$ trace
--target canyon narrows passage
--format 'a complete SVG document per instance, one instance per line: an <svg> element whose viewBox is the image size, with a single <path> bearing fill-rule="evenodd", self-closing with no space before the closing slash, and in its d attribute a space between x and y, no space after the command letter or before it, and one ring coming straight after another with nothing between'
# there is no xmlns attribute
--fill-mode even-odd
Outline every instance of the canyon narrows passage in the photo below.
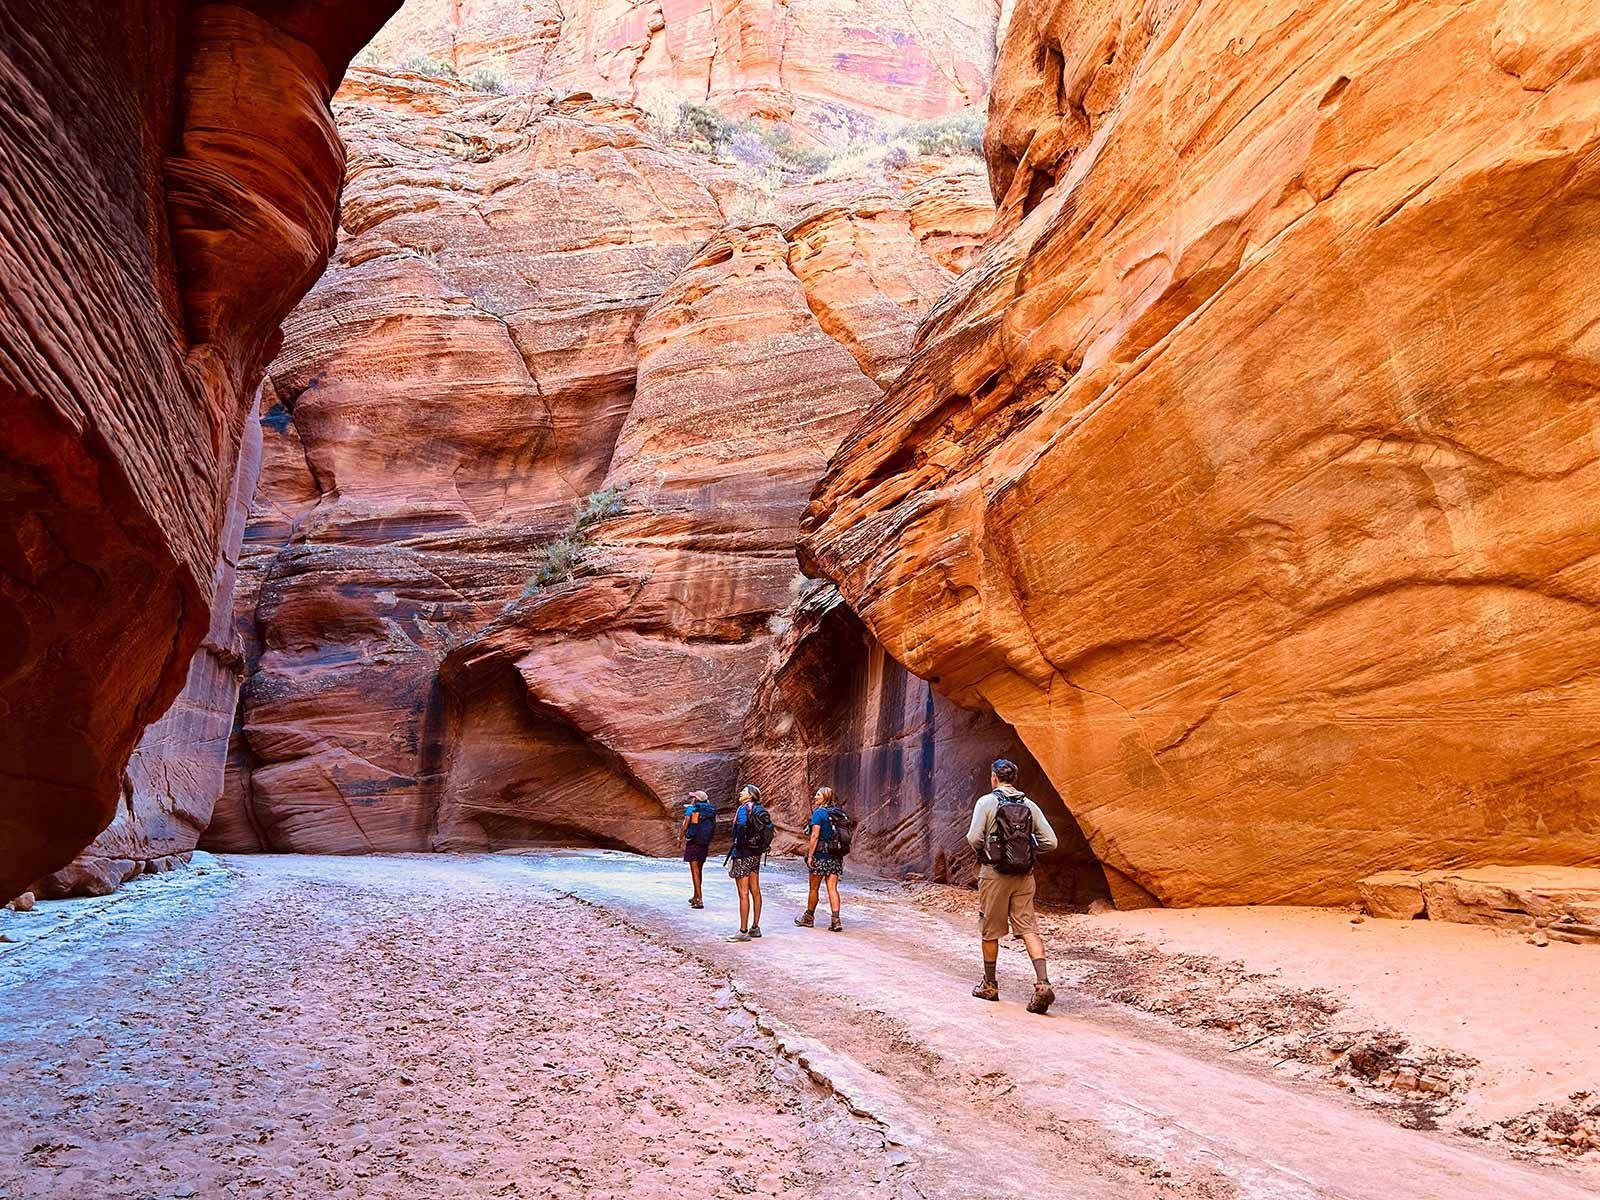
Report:
<svg viewBox="0 0 1600 1200"><path fill-rule="evenodd" d="M805 790L830 781L870 792L864 854L880 867L961 880L973 867L951 825L990 752L1006 749L1071 833L1059 894L1121 903L1345 902L1378 870L1600 863L1591 692L1593 301L1593 7L1523 1L1392 11L1354 0L1245 13L1211 3L685 6L412 3L367 47L329 111L326 92L389 6L205 6L204 37L156 42L173 65L124 62L114 34L178 19L129 2L104 40L71 41L71 12L6 25L17 111L46 115L8 129L41 216L108 213L7 307L15 436L8 439L5 890L98 891L193 849L408 850L573 841L665 852L683 791L782 779L784 846L795 846ZM101 115L61 127L71 156L28 147L55 118L41 98L70 77ZM864 639L846 678L796 672L851 621ZM176 150L129 158L131 123L182 120L198 131ZM87 296L133 315L64 350ZM247 106L212 112L244 63L255 73ZM109 293L98 260L126 268Z"/></svg>
<svg viewBox="0 0 1600 1200"><path fill-rule="evenodd" d="M78 1031L138 1076L136 1108L156 1104L178 1028L104 973L89 980L139 1034L103 1030L62 974L138 930L140 963L196 1012L205 989L161 956L237 981L277 953L323 963L349 987L369 946L422 996L437 978L365 917L317 952L312 896L399 913L430 886L463 889L461 920L426 901L487 977L551 974L562 938L644 955L729 1029L726 1039L669 1028L677 1051L756 1071L767 1153L791 1165L819 1138L883 1195L962 1194L955 1127L931 1110L951 1078L1027 1115L1054 1150L1020 1165L1008 1187L1042 1187L1053 1154L1107 1194L1223 1196L1295 1194L1297 1166L1225 1128L1228 1114L1281 1106L1285 1138L1336 1109L1329 1082L1372 1109L1345 1132L1389 1145L1443 1196L1459 1172L1511 1194L1583 1181L1600 1143L1595 1067L1484 995L1485 963L1537 982L1549 1027L1600 1040L1569 968L1600 941L1600 528L1600 0L864 0L69 0L0 11L0 893L0 984L57 988L63 1027L7 1021L0 1062L31 1074ZM1078 1047L1050 1026L1052 1051L1085 1071L1088 1100L1052 1093L1047 1065L984 1073L983 1056L1021 1053L1026 1031L921 993L977 966L948 939L979 867L965 827L995 759L1008 759L1061 837L1036 879L1072 947ZM686 795L704 788L725 815L746 782L769 799L778 862L802 852L815 789L832 786L857 818L850 893L867 922L833 959L787 930L753 979L687 915L662 916ZM184 1179L119 1166L90 1075L50 1083L50 1109L84 1144L20 1134L27 1171L4 1187L223 1187L211 1142ZM662 1130L680 1099L635 1028L670 992L656 976L605 1035L652 1080L619 1159L662 1156L660 1178L699 1187L704 1164ZM1406 992L1356 1019L1360 991L1422 964L1459 988L1460 1018ZM178 954L184 897L247 944ZM825 1195L838 1174L740 1172L735 1190ZM1172 1091L1104 1082L1118 1062L1153 1066L1171 1037ZM1332 1177L1308 1150L1306 1195L1363 1195L1381 1179ZM490 1144L525 1098L502 1094L500 1116L442 1133ZM874 1015L870 1032L816 1038L852 1004ZM943 1040L963 1018L988 1023L976 1057ZM482 995L490 1025L552 1016ZM275 902L295 917L278 941L248 939ZM889 1116L853 1102L846 1077L882 1086ZM799 996L807 971L839 988L834 1009ZM394 1055L393 1030L363 1008L374 1056ZM1499 1020L1525 1040L1507 1060L1483 1032ZM1140 929L1140 947L1094 941L1093 929ZM297 1139L297 1178L331 1146ZM522 1167L566 1171L554 1142ZM497 940L516 944L530 971L493 959ZM206 1026L217 1059L236 1020ZM1558 1165L1513 1171L1504 1151ZM497 899L531 927L508 933Z"/></svg>

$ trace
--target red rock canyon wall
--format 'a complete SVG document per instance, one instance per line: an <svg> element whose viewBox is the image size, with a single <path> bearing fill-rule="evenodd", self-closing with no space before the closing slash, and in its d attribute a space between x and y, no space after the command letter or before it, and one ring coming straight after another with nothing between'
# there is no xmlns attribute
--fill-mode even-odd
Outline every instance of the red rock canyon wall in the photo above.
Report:
<svg viewBox="0 0 1600 1200"><path fill-rule="evenodd" d="M0 397L7 419L0 460L0 892L7 897L66 863L114 817L124 766L142 732L176 697L205 630L242 425L281 318L317 276L331 248L343 156L326 103L346 60L396 5L377 0L338 4L315 0L186 6L167 0L68 1L0 10L0 145L6 166L0 185Z"/></svg>
<svg viewBox="0 0 1600 1200"><path fill-rule="evenodd" d="M552 0L412 0L371 46L371 57L390 65L428 57L450 65L462 76L489 71L515 87L545 87L557 93L582 90L635 103L699 101L733 117L757 116L791 125L813 138L841 143L875 124L944 116L985 101L1002 17L1000 0L591 0L582 4Z"/></svg>
<svg viewBox="0 0 1600 1200"><path fill-rule="evenodd" d="M973 255L991 210L972 167L959 161L912 161L891 179L793 182L781 202L799 214L780 225L738 222L751 185L732 167L659 141L635 109L586 96L484 95L451 80L358 70L336 106L351 153L341 243L330 270L288 322L265 410L262 478L247 535L239 608L247 668L228 783L205 843L212 848L351 852L567 842L668 850L679 799L694 786L729 793L743 753L744 715L768 662L774 617L794 600L797 521L833 449L903 364L917 321Z"/></svg>
<svg viewBox="0 0 1600 1200"><path fill-rule="evenodd" d="M1374 870L1496 863L1600 863L1600 748L1589 715L1600 701L1600 532L1591 516L1600 483L1596 420L1600 383L1600 4L1513 0L1399 6L1363 0L1247 5L1201 0L1022 0L998 65L987 146L1003 234L924 327L911 364L843 448L810 510L804 561L829 576L893 656L961 703L990 705L1020 733L1108 867L1168 903L1345 902Z"/></svg>

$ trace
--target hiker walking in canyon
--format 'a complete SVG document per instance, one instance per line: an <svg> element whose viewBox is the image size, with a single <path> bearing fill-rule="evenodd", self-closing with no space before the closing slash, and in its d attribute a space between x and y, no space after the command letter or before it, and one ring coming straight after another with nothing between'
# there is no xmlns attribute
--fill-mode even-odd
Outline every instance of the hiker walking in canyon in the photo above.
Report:
<svg viewBox="0 0 1600 1200"><path fill-rule="evenodd" d="M738 933L728 936L730 942L745 942L761 937L760 922L762 903L759 874L762 859L772 843L774 828L770 814L761 803L761 792L755 784L746 784L740 791L732 830L733 840L728 857L730 877L735 880L738 891L740 915L740 928Z"/></svg>
<svg viewBox="0 0 1600 1200"><path fill-rule="evenodd" d="M1036 925L1034 865L1037 853L1053 851L1057 846L1056 835L1038 806L1015 786L1019 770L1011 760L996 759L991 766L991 791L978 799L966 837L979 859L979 909L984 977L971 994L983 1000L998 1001L997 963L999 943L1008 928L1023 939L1036 973L1034 994L1027 1006L1028 1012L1044 1014L1056 998L1049 981L1044 946Z"/></svg>
<svg viewBox="0 0 1600 1200"><path fill-rule="evenodd" d="M692 883L692 894L688 906L697 909L704 909L702 885L704 864L708 856L715 834L717 812L704 791L690 792L685 808L684 822L680 834L684 842L683 861L688 864Z"/></svg>
<svg viewBox="0 0 1600 1200"><path fill-rule="evenodd" d="M803 914L795 919L795 925L813 928L820 889L825 880L831 914L830 931L842 932L840 896L838 886L842 874L844 857L848 854L853 837L854 821L838 804L834 789L824 786L818 788L814 797L814 809L809 819L809 840L806 852L806 860L809 873L809 887L807 907Z"/></svg>

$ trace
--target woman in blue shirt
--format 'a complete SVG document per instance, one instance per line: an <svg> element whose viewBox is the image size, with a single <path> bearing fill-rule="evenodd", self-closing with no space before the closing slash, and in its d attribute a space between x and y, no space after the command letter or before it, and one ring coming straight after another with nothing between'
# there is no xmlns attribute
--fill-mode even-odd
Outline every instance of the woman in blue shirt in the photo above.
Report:
<svg viewBox="0 0 1600 1200"><path fill-rule="evenodd" d="M806 853L809 876L808 906L804 913L795 919L795 925L812 928L821 886L825 880L831 912L830 931L841 932L839 883L842 876L844 856L835 849L835 832L829 810L838 806L833 788L824 786L817 789L814 798L814 809L809 819L809 841Z"/></svg>
<svg viewBox="0 0 1600 1200"><path fill-rule="evenodd" d="M746 832L752 821L753 814L760 808L761 794L757 785L747 784L740 791L733 826L733 843L730 853L729 876L735 880L738 891L740 914L740 931L726 939L731 942L745 942L761 937L760 920L762 901L759 878L762 854L751 850L746 839Z"/></svg>

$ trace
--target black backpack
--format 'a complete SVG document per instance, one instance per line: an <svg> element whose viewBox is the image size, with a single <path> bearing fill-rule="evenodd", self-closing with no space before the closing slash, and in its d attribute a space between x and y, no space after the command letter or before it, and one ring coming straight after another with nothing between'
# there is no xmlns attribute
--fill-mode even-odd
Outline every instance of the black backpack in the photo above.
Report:
<svg viewBox="0 0 1600 1200"><path fill-rule="evenodd" d="M1019 793L995 792L998 803L986 842L986 861L1003 875L1022 875L1032 871L1035 860L1034 818L1025 797Z"/></svg>
<svg viewBox="0 0 1600 1200"><path fill-rule="evenodd" d="M750 810L743 825L735 825L735 841L734 856L745 857L766 854L773 842L775 833L774 823L767 809L757 803Z"/></svg>
<svg viewBox="0 0 1600 1200"><path fill-rule="evenodd" d="M716 827L717 813L716 807L708 802L698 802L688 808L691 819L688 832L688 841L694 845L709 846L714 839Z"/></svg>
<svg viewBox="0 0 1600 1200"><path fill-rule="evenodd" d="M819 839L819 847L826 855L841 858L849 854L853 840L854 830L854 819L840 807L829 807L826 811L827 822L830 836L825 839Z"/></svg>

